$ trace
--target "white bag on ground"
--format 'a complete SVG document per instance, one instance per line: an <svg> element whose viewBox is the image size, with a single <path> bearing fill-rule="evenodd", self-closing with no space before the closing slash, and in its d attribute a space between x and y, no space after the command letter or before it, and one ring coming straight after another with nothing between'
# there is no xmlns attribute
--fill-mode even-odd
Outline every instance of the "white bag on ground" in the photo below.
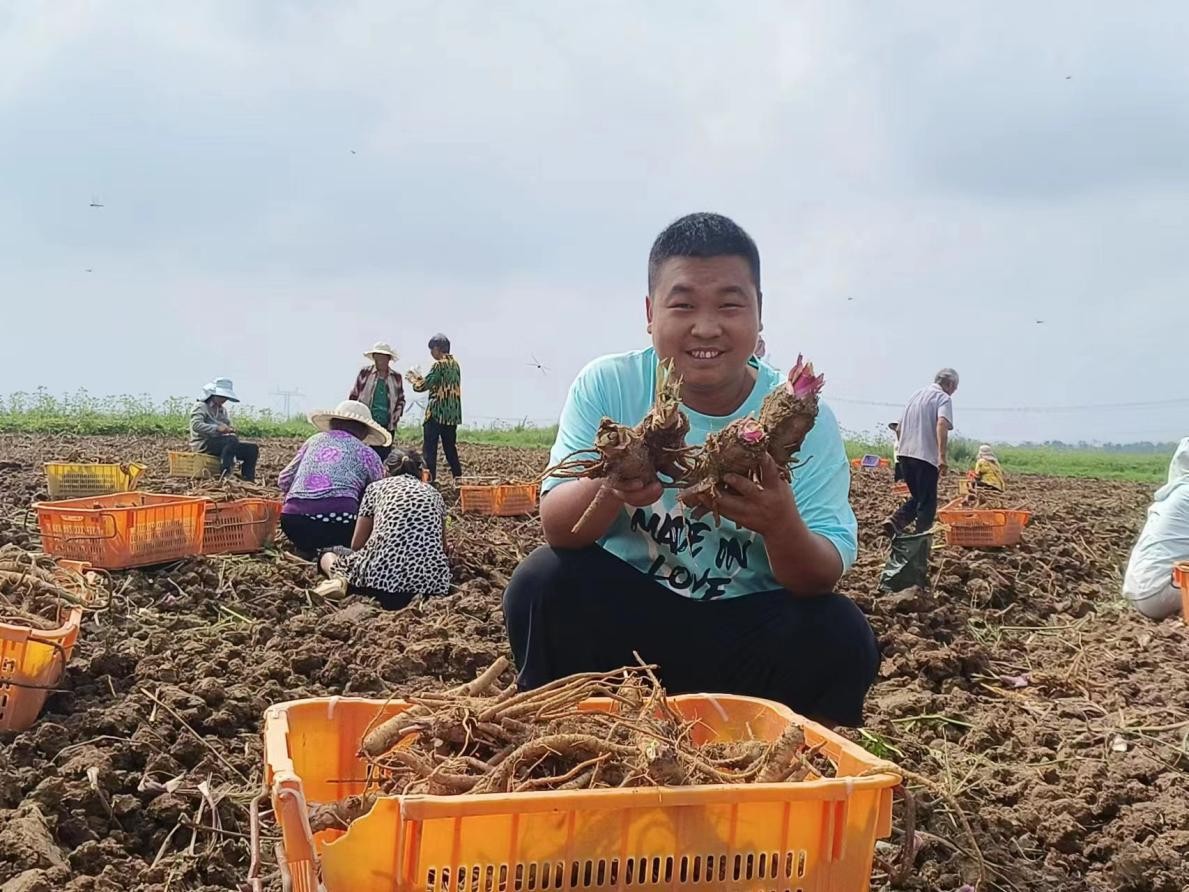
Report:
<svg viewBox="0 0 1189 892"><path fill-rule="evenodd" d="M1162 619L1178 611L1181 604L1181 593L1172 583L1171 575L1174 563L1189 560L1189 436L1180 442L1170 465L1168 483L1157 491L1147 513L1147 519L1129 558L1124 580L1123 595L1139 612L1153 619Z"/></svg>

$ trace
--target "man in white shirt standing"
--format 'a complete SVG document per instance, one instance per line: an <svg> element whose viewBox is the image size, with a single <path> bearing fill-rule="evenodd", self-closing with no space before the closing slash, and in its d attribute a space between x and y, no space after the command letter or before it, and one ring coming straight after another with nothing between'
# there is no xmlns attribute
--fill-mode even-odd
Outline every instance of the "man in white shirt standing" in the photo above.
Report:
<svg viewBox="0 0 1189 892"><path fill-rule="evenodd" d="M912 395L900 419L898 435L898 454L904 479L910 491L910 497L884 524L883 530L890 536L902 535L915 518L916 532L923 533L931 528L935 520L939 477L947 472L948 435L953 426L952 396L958 386L958 374L953 368L944 368L935 375L935 382Z"/></svg>

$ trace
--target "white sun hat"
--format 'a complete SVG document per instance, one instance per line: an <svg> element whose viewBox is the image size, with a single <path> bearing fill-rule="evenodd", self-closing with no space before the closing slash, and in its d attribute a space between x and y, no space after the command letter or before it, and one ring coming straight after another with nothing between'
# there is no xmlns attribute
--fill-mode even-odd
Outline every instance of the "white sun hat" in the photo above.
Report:
<svg viewBox="0 0 1189 892"><path fill-rule="evenodd" d="M377 354L387 355L395 362L399 357L389 344L382 342L376 342L373 347L364 353L365 357L370 360Z"/></svg>
<svg viewBox="0 0 1189 892"><path fill-rule="evenodd" d="M203 386L204 400L213 396L223 397L231 402L240 402L234 391L232 382L230 378L219 377Z"/></svg>
<svg viewBox="0 0 1189 892"><path fill-rule="evenodd" d="M322 410L311 412L308 417L311 423L321 431L328 431L332 420L353 421L366 425L370 430L364 442L369 445L388 446L392 443L391 433L374 421L367 406L357 400L343 400L332 410Z"/></svg>

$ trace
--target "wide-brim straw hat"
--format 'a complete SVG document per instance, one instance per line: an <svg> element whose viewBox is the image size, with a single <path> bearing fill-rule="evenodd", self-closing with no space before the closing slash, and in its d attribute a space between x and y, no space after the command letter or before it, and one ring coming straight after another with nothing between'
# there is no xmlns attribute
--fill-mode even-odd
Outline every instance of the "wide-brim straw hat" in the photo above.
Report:
<svg viewBox="0 0 1189 892"><path fill-rule="evenodd" d="M216 396L224 398L231 402L240 402L234 391L231 379L223 377L214 379L203 387L204 399L208 399L212 396Z"/></svg>
<svg viewBox="0 0 1189 892"><path fill-rule="evenodd" d="M376 354L387 355L395 362L399 357L389 344L382 342L377 342L373 347L364 353L365 358L372 360Z"/></svg>
<svg viewBox="0 0 1189 892"><path fill-rule="evenodd" d="M321 431L328 431L332 420L352 421L363 424L370 429L364 441L367 445L388 447L392 441L391 433L374 420L368 408L361 402L354 400L343 400L332 410L322 410L311 412L308 417L311 423Z"/></svg>

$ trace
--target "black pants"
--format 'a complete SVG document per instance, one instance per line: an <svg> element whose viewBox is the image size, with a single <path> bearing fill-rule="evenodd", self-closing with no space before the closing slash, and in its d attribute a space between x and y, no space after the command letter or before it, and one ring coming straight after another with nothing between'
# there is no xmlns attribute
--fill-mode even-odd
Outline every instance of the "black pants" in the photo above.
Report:
<svg viewBox="0 0 1189 892"><path fill-rule="evenodd" d="M462 471L458 456L456 441L457 426L441 424L432 419L427 419L423 426L423 456L432 481L437 479L437 453L439 438L448 464L455 479L462 476Z"/></svg>
<svg viewBox="0 0 1189 892"><path fill-rule="evenodd" d="M799 598L784 590L713 601L696 601L671 592L598 546L577 550L559 550L543 546L534 551L515 571L503 599L506 625L522 689L531 689L575 672L610 670L635 663L634 652L656 665L669 693L738 693L779 701L807 717L854 727L861 723L864 698L880 663L876 640L868 622L853 601L836 594Z"/></svg>
<svg viewBox="0 0 1189 892"><path fill-rule="evenodd" d="M222 475L231 475L236 460L241 461L241 477L247 481L254 481L259 451L259 445L241 442L234 434L210 438L203 449L205 453L220 457Z"/></svg>
<svg viewBox="0 0 1189 892"><path fill-rule="evenodd" d="M928 462L910 457L901 457L900 461L904 479L910 491L910 496L892 516L897 528L904 529L915 519L917 533L927 532L933 525L936 515L938 496L939 469Z"/></svg>
<svg viewBox="0 0 1189 892"><path fill-rule="evenodd" d="M296 548L303 553L309 554L325 548L336 546L350 547L354 531L354 523L319 520L305 515L293 514L281 514L280 527Z"/></svg>

